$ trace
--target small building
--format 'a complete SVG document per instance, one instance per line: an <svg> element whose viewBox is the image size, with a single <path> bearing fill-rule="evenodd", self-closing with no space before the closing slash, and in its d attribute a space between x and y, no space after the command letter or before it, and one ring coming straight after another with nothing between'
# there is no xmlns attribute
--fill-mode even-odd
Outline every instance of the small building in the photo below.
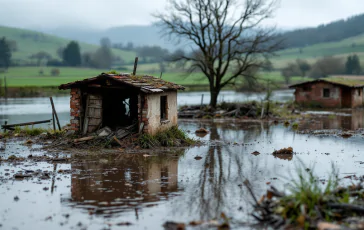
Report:
<svg viewBox="0 0 364 230"><path fill-rule="evenodd" d="M295 89L295 101L299 104L306 106L319 106L325 108L354 108L363 106L363 93L364 81L355 81L344 79L316 79L318 80L309 81L289 86L290 88Z"/></svg>
<svg viewBox="0 0 364 230"><path fill-rule="evenodd" d="M117 130L127 127L135 127L136 132L142 132L152 134L169 128L177 124L177 90L184 90L185 87L150 76L136 76L128 74L110 74L102 73L99 76L60 85L59 90L71 89L70 107L71 111L71 129L84 134L94 132L103 127L108 127L113 130Z"/></svg>

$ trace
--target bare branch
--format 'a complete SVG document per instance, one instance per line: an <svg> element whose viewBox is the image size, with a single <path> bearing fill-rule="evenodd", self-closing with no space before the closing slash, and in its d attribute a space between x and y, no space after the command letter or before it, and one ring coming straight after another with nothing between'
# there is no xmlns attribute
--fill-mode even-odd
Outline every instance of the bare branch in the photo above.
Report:
<svg viewBox="0 0 364 230"><path fill-rule="evenodd" d="M222 88L229 84L236 82L237 78L251 76L251 68L259 68L265 59L275 53L280 47L280 42L274 34L274 30L261 28L262 22L271 16L277 2L277 0L169 0L169 4L170 8L164 12L154 16L160 20L159 24L167 36L183 41L189 41L193 43L192 53L181 56L179 59L188 62L190 67L190 71L200 70L208 79L210 84L211 100L210 105L216 107L217 96Z"/></svg>

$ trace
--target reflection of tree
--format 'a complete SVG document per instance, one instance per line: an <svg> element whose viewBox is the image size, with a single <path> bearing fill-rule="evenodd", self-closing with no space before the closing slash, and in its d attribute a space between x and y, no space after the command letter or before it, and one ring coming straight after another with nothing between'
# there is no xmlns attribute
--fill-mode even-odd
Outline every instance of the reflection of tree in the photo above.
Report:
<svg viewBox="0 0 364 230"><path fill-rule="evenodd" d="M251 207L251 197L242 185L244 180L248 177L251 181L253 188L257 189L258 178L261 176L256 172L264 168L260 161L255 158L251 158L250 156L242 146L223 146L209 146L206 150L203 167L200 172L196 184L189 184L184 189L187 194L186 199L181 201L181 205L186 205L186 208L181 208L176 212L182 212L189 210L191 216L195 216L195 219L207 220L219 217L222 211L228 213L232 211L235 213L239 207L243 207L244 211L248 212Z"/></svg>
<svg viewBox="0 0 364 230"><path fill-rule="evenodd" d="M105 210L109 214L122 212L126 210L135 210L137 216L137 209L147 203L158 201L162 198L167 199L178 189L177 178L179 157L162 156L158 156L146 158L140 155L129 155L108 161L104 159L93 161L88 160L83 163L72 163L72 170L79 173L73 173L70 205L90 209L97 214L103 214Z"/></svg>

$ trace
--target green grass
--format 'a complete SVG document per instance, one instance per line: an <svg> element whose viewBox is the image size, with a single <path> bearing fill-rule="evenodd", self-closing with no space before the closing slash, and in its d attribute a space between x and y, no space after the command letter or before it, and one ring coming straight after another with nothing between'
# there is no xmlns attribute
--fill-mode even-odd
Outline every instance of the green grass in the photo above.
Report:
<svg viewBox="0 0 364 230"><path fill-rule="evenodd" d="M314 171L312 167L308 169L299 168L297 171L298 179L293 181L290 187L290 194L280 199L278 204L275 209L275 212L286 219L290 219L292 222L302 226L302 227L307 226L306 220L309 218L316 218L321 215L327 220L332 220L335 216L327 206L327 203L349 203L349 194L346 190L339 194L336 193L339 186L339 182L337 169L332 165L332 170L327 181L324 186L315 174L314 176Z"/></svg>
<svg viewBox="0 0 364 230"><path fill-rule="evenodd" d="M150 148L162 146L170 147L177 146L181 146L190 145L194 143L195 141L189 138L185 132L180 129L176 126L175 126L167 130L159 132L155 135L145 134L140 135L138 139L138 144L143 148Z"/></svg>
<svg viewBox="0 0 364 230"><path fill-rule="evenodd" d="M43 133L47 134L47 136L51 136L56 137L62 136L65 132L64 130L59 131L57 130L40 128L36 127L29 126L19 127L21 126L16 126L14 129L14 131L7 131L3 133L0 133L1 134L7 137L16 134L20 136L37 136Z"/></svg>
<svg viewBox="0 0 364 230"><path fill-rule="evenodd" d="M70 41L70 40L42 33L29 30L8 27L0 26L0 37L5 36L7 39L14 40L17 42L18 51L14 52L12 58L15 60L19 60L21 61L28 60L30 55L34 54L40 51L44 51L50 54L53 58L57 58L57 54L56 52L59 47L63 47L67 45ZM128 62L133 62L136 55L135 52L124 51L113 49L113 53L115 56L119 56L123 59ZM79 42L81 53L86 52L94 52L100 46Z"/></svg>
<svg viewBox="0 0 364 230"><path fill-rule="evenodd" d="M350 54L356 53L363 62L364 58L364 34L345 39L341 41L321 43L301 48L302 52L300 54L300 48L294 48L286 49L277 53L279 56L272 59L273 64L275 68L281 68L289 62L293 61L298 58L307 60L312 63L319 58L326 56L338 56L346 58ZM355 44L355 46L352 45Z"/></svg>
<svg viewBox="0 0 364 230"><path fill-rule="evenodd" d="M0 73L0 80L5 76L7 77L7 85L10 87L28 87L33 86L46 87L57 86L66 83L96 76L102 72L109 72L110 70L83 68L61 67L59 68L60 72L60 76L51 76L50 72L53 67L46 67L42 68L36 67L13 67L8 69L8 73ZM162 79L186 86L204 85L207 86L208 82L207 78L201 73L193 73L189 75L181 72L167 72L163 74ZM276 72L262 72L258 74L258 81L263 84L266 84L267 80L279 84L284 84L284 79L277 70ZM297 77L293 77L290 83L297 83L303 81L310 80L312 79ZM44 72L44 76L39 76L39 71L41 68ZM153 75L152 73L144 72L138 72L138 74L146 74ZM154 76L159 77L159 74L154 74Z"/></svg>

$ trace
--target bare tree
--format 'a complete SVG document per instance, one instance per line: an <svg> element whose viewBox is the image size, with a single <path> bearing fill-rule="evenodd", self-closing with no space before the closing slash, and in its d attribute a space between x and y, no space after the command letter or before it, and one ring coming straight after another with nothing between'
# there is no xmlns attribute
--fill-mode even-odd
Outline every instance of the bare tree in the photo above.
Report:
<svg viewBox="0 0 364 230"><path fill-rule="evenodd" d="M169 0L169 9L161 13L155 15L165 34L180 41L190 41L192 52L178 58L189 63L190 71L200 70L208 78L211 97L210 106L216 107L217 102L217 98L221 89L230 84L234 84L237 79L243 77L251 77L246 74L250 68L262 66L264 60L271 55L279 48L280 42L277 40L273 29L265 29L261 27L262 22L270 16L275 7L276 0Z"/></svg>

